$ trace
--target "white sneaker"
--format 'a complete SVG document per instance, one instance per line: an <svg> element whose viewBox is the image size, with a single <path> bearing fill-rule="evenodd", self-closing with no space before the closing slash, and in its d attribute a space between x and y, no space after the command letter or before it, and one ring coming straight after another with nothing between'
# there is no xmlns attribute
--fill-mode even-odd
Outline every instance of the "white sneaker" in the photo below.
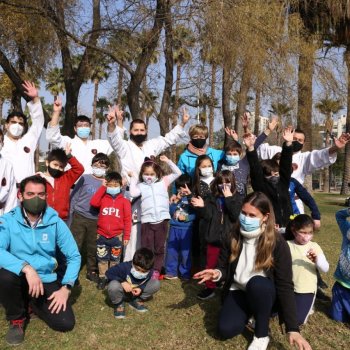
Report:
<svg viewBox="0 0 350 350"><path fill-rule="evenodd" d="M254 336L252 343L249 346L247 350L266 350L269 343L270 338L267 336L268 337L264 337L258 338Z"/></svg>

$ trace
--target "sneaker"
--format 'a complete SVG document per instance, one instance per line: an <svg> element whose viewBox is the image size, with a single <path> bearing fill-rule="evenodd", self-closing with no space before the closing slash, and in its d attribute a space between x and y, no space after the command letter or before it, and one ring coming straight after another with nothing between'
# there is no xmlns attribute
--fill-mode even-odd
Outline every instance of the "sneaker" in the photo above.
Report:
<svg viewBox="0 0 350 350"><path fill-rule="evenodd" d="M179 278L176 276L165 274L164 277L164 279L169 280L175 280Z"/></svg>
<svg viewBox="0 0 350 350"><path fill-rule="evenodd" d="M24 334L25 318L21 319L15 320L10 321L9 329L7 333L5 338L7 343L10 345L17 345L21 344L24 340Z"/></svg>
<svg viewBox="0 0 350 350"><path fill-rule="evenodd" d="M250 317L246 325L246 326L250 331L254 332L255 328L255 319L252 315L251 319Z"/></svg>
<svg viewBox="0 0 350 350"><path fill-rule="evenodd" d="M144 302L140 299L134 299L129 302L129 305L138 312L143 313L148 311L148 309L144 304Z"/></svg>
<svg viewBox="0 0 350 350"><path fill-rule="evenodd" d="M125 317L125 304L126 303L122 302L117 305L115 305L114 310L114 317L117 319L124 319Z"/></svg>
<svg viewBox="0 0 350 350"><path fill-rule="evenodd" d="M330 302L331 300L331 298L325 294L323 290L321 288L317 288L316 299L321 300L319 301L323 301Z"/></svg>
<svg viewBox="0 0 350 350"><path fill-rule="evenodd" d="M201 292L197 294L197 298L202 300L206 300L214 297L215 295L215 290L211 288L206 288L201 291Z"/></svg>
<svg viewBox="0 0 350 350"><path fill-rule="evenodd" d="M28 316L28 319L31 321L35 320L39 318L30 305L29 304L27 312Z"/></svg>
<svg viewBox="0 0 350 350"><path fill-rule="evenodd" d="M88 272L86 275L86 279L89 281L94 283L98 283L99 281L99 277L97 273L92 271L93 272Z"/></svg>
<svg viewBox="0 0 350 350"><path fill-rule="evenodd" d="M249 346L247 350L266 350L269 343L270 338L267 336L268 337L264 337L258 338L254 336L253 340Z"/></svg>
<svg viewBox="0 0 350 350"><path fill-rule="evenodd" d="M103 278L99 278L97 286L97 289L102 290L104 290L107 284L107 279L102 277Z"/></svg>
<svg viewBox="0 0 350 350"><path fill-rule="evenodd" d="M159 271L155 270L154 269L152 276L151 280L152 279L155 280L159 280L160 275Z"/></svg>

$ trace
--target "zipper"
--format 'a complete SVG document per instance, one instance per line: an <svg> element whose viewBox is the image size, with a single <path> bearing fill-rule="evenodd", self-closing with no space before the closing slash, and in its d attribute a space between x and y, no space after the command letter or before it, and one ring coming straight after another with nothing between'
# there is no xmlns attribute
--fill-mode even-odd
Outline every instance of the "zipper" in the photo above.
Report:
<svg viewBox="0 0 350 350"><path fill-rule="evenodd" d="M153 200L155 210L156 218L157 219L158 219L158 213L157 209L156 200L155 198L153 186L155 184L151 184L151 188ZM159 220L155 220L157 221Z"/></svg>

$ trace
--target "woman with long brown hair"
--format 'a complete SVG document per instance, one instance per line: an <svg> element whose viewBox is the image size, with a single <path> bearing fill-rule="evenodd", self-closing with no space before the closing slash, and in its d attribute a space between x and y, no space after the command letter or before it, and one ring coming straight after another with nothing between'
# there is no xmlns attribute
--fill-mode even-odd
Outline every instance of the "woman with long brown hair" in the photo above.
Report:
<svg viewBox="0 0 350 350"><path fill-rule="evenodd" d="M254 339L247 350L265 350L269 344L268 330L270 317L274 304L278 305L278 309L281 319L285 324L290 344L297 345L299 349L310 350L311 348L307 341L300 335L296 317L296 309L293 291L291 255L287 244L284 239L275 232L275 220L272 205L268 198L262 192L255 192L250 194L245 198L239 218L239 226L233 231L230 241L222 248L217 269L206 269L193 276L200 280L199 284L210 280L214 282L225 281L223 291L223 303L219 317L219 332L223 338L231 338L242 333L250 317L254 315L255 321Z"/></svg>

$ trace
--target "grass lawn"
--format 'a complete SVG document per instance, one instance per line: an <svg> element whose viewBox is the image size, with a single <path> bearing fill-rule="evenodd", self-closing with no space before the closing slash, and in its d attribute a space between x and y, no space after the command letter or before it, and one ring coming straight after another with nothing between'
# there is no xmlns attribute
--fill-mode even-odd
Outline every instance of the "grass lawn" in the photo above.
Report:
<svg viewBox="0 0 350 350"><path fill-rule="evenodd" d="M27 327L25 341L18 349L66 349L73 350L92 349L96 350L141 349L246 349L253 335L248 331L232 340L223 341L217 338L216 329L217 315L220 304L220 296L205 302L201 302L196 299L196 295L200 288L194 281L183 285L178 281L162 281L161 291L148 304L150 312L143 314L139 314L127 307L127 317L123 320L114 319L112 309L106 301L106 295L97 290L95 286L81 278L82 289L73 291L74 307L76 318L76 327L71 333L58 333L51 330L40 320L35 320ZM331 289L333 282L333 274L337 262L340 249L340 240L341 236L335 221L334 215L336 211L343 208L344 197L338 195L319 193L315 195L322 214L322 229L314 238L320 244L330 264L330 272L323 276L328 286L327 295L331 295ZM316 301L315 312L310 318L307 325L303 327L302 333L315 349L349 349L350 343L350 329L329 319L327 315L330 304ZM271 339L269 349L290 349L285 336L281 334L277 320L271 320ZM0 307L0 349L9 349L4 340L8 327L4 315L4 310ZM84 270L82 276L86 275Z"/></svg>

